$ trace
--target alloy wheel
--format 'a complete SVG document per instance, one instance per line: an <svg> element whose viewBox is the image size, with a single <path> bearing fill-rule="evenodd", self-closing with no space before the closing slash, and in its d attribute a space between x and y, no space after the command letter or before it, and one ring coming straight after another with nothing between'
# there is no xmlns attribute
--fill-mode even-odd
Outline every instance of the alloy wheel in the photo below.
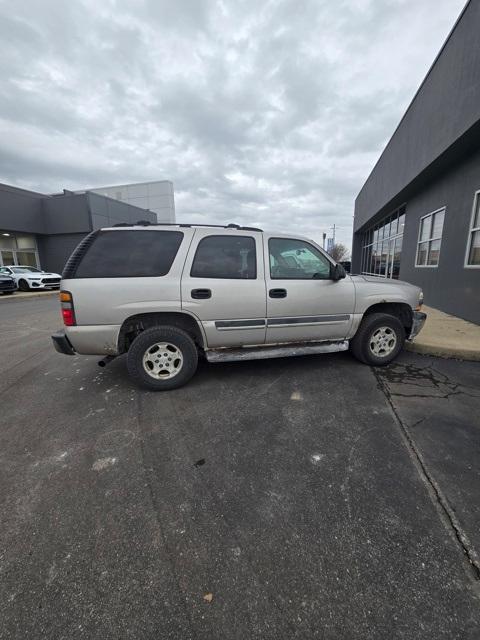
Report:
<svg viewBox="0 0 480 640"><path fill-rule="evenodd" d="M372 353L377 357L387 357L393 352L397 344L397 334L391 327L383 326L374 330L370 337L369 343L369 347Z"/></svg>
<svg viewBox="0 0 480 640"><path fill-rule="evenodd" d="M160 342L152 344L145 352L142 359L143 367L146 373L151 377L157 380L166 380L175 377L181 370L183 366L183 355L180 349L172 343L164 342Z"/></svg>

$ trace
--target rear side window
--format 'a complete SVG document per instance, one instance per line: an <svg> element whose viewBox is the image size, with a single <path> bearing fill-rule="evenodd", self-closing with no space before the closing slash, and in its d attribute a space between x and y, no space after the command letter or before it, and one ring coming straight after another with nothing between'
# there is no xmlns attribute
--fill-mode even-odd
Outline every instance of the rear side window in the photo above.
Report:
<svg viewBox="0 0 480 640"><path fill-rule="evenodd" d="M198 245L193 262L190 275L196 277L226 279L256 279L256 248L254 238L245 236L227 236L217 235L203 238Z"/></svg>
<svg viewBox="0 0 480 640"><path fill-rule="evenodd" d="M183 233L176 231L126 231L108 231L100 232L89 246L81 259L73 277L80 278L102 278L164 276L169 272L183 238Z"/></svg>

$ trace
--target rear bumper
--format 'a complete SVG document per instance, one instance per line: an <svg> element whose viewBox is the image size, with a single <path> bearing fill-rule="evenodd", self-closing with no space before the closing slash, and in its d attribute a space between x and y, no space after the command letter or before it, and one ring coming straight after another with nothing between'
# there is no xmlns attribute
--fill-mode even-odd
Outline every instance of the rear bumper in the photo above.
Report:
<svg viewBox="0 0 480 640"><path fill-rule="evenodd" d="M413 319L411 331L409 337L408 335L408 340L413 340L418 334L424 326L427 316L424 312L414 311L413 314Z"/></svg>
<svg viewBox="0 0 480 640"><path fill-rule="evenodd" d="M76 353L84 355L118 355L118 338L121 325L77 325L67 327L66 326L65 333L69 341Z"/></svg>
<svg viewBox="0 0 480 640"><path fill-rule="evenodd" d="M63 330L58 332L51 336L55 350L60 353L67 355L74 355L75 353L73 348L64 331Z"/></svg>

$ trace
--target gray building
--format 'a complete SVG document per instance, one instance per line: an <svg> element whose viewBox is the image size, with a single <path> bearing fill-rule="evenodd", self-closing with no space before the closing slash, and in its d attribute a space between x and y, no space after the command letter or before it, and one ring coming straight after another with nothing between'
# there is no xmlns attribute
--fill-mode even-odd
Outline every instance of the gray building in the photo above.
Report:
<svg viewBox="0 0 480 640"><path fill-rule="evenodd" d="M118 185L88 189L88 191L109 197L141 208L150 210L157 214L157 221L160 223L175 223L175 214L174 191L173 183L168 180L166 180Z"/></svg>
<svg viewBox="0 0 480 640"><path fill-rule="evenodd" d="M400 279L422 286L426 304L480 324L480 38L480 1L469 1L463 11L389 142L356 199L352 256L352 272Z"/></svg>
<svg viewBox="0 0 480 640"><path fill-rule="evenodd" d="M142 220L156 223L156 214L138 207L90 192L78 194L67 191L53 196L20 189L16 187L0 184L0 266L18 264L40 267L48 271L61 272L66 261L73 250L83 237L93 230L119 223L130 223Z"/></svg>

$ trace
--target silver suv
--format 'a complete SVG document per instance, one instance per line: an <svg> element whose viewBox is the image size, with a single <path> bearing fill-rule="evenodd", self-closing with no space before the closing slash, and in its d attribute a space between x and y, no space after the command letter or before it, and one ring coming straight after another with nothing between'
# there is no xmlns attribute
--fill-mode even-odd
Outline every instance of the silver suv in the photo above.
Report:
<svg viewBox="0 0 480 640"><path fill-rule="evenodd" d="M56 350L65 354L92 354L104 356L99 364L103 366L114 357L126 353L129 374L136 383L151 390L169 390L185 384L195 372L200 353L210 362L266 358L335 352L350 349L357 359L371 365L384 365L392 361L402 349L405 339L411 340L421 329L426 317L420 310L424 296L419 288L404 282L376 277L346 275L344 269L311 240L298 236L263 232L259 229L234 225L223 227L181 224L173 225L140 224L107 228L93 232L80 243L67 263L62 277L60 297L65 329L52 337Z"/></svg>

